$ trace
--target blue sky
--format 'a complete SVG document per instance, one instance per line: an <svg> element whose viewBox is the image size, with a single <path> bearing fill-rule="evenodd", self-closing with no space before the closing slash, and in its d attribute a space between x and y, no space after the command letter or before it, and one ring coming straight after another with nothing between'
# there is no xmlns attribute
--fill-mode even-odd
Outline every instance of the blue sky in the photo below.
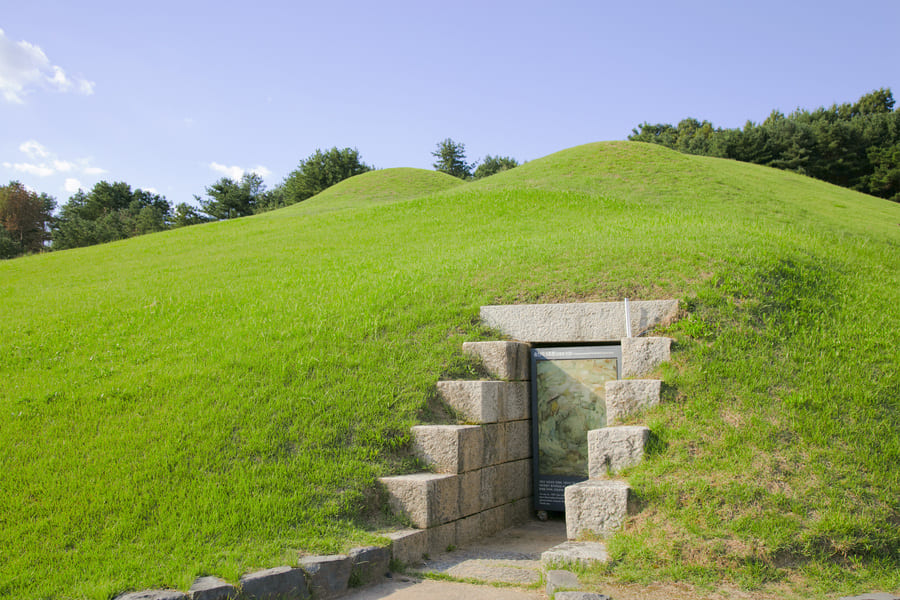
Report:
<svg viewBox="0 0 900 600"><path fill-rule="evenodd" d="M0 183L17 180L64 203L77 187L88 189L101 179L157 191L174 204L189 201L220 177L256 170L271 188L318 148L357 147L364 161L377 167L431 167L435 145L447 136L465 144L470 162L489 154L531 160L584 142L623 139L642 121L674 123L689 115L729 128L764 119L772 109L789 111L854 100L875 89L888 86L900 97L899 2L892 0L845 2L816 1L692 2L265 2L127 2L0 0Z"/></svg>

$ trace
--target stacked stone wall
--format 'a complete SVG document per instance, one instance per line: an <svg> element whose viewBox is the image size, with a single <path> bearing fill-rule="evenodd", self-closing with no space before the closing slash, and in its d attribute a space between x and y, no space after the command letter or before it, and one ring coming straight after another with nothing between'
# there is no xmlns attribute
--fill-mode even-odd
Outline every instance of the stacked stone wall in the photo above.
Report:
<svg viewBox="0 0 900 600"><path fill-rule="evenodd" d="M395 558L408 562L416 562L426 555L442 552L452 547L465 544L527 520L532 511L531 431L528 345L514 342L464 343L464 351L480 359L491 374L504 380L476 381L443 381L438 383L438 392L465 425L424 425L411 428L415 454L434 472L382 478L392 509L408 519L413 528L392 534Z"/></svg>

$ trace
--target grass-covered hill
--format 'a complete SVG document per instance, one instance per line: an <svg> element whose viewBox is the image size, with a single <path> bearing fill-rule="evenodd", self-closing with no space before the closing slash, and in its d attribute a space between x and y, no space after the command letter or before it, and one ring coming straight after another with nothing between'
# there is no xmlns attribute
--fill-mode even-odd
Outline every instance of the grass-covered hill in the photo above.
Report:
<svg viewBox="0 0 900 600"><path fill-rule="evenodd" d="M303 209L305 214L349 208L357 208L415 198L449 189L464 184L462 180L442 172L410 168L393 168L384 170L370 171L340 182L304 202Z"/></svg>
<svg viewBox="0 0 900 600"><path fill-rule="evenodd" d="M628 475L644 508L611 543L614 563L593 577L632 581L672 580L808 590L900 589L900 305L900 205L760 166L679 154L657 146L622 142L578 146L478 182L461 184L413 169L368 173L296 206L253 217L180 229L121 242L0 262L0 598L104 598L128 588L171 586L186 589L197 574L215 574L233 581L249 570L296 562L297 552L331 552L378 539L372 532L390 520L373 490L376 476L414 469L408 450L408 427L430 416L434 383L441 377L466 373L460 343L490 336L476 322L482 304L677 297L683 301L684 318L666 333L677 339L672 363L663 372L666 402L644 417L657 436L653 454Z"/></svg>

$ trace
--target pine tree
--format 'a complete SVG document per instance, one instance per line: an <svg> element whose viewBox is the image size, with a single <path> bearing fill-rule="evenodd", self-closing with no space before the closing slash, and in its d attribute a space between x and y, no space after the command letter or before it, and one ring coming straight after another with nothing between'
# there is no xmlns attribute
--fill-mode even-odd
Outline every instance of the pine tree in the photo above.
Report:
<svg viewBox="0 0 900 600"><path fill-rule="evenodd" d="M464 144L454 142L451 138L447 138L438 144L438 149L431 154L438 159L433 165L434 169L462 179L471 179L475 163L470 164L466 163L465 148Z"/></svg>

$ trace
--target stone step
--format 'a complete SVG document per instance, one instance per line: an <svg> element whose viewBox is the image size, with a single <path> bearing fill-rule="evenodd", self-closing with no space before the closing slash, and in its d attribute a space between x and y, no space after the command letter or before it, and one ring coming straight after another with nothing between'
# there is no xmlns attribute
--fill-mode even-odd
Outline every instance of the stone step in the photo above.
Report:
<svg viewBox="0 0 900 600"><path fill-rule="evenodd" d="M530 379L530 345L521 342L499 341L489 341L485 342L464 342L461 348L465 354L479 358L490 374L499 379L510 381L526 381Z"/></svg>
<svg viewBox="0 0 900 600"><path fill-rule="evenodd" d="M438 526L459 519L459 491L460 479L459 475L431 473L417 473L406 475L380 478L379 481L385 486L391 508L395 513L405 515L416 528L424 529Z"/></svg>
<svg viewBox="0 0 900 600"><path fill-rule="evenodd" d="M460 474L486 467L530 458L532 454L531 435L531 422L526 420L476 425L427 425L411 427L415 455L438 473Z"/></svg>
<svg viewBox="0 0 900 600"><path fill-rule="evenodd" d="M588 445L588 473L590 479L603 479L624 469L638 464L642 461L646 445L650 435L650 429L644 426L613 426L589 431L587 435Z"/></svg>
<svg viewBox="0 0 900 600"><path fill-rule="evenodd" d="M626 482L617 480L589 480L567 486L564 491L567 537L571 540L576 540L585 534L600 536L608 536L621 527L630 511L630 488Z"/></svg>
<svg viewBox="0 0 900 600"><path fill-rule="evenodd" d="M436 556L454 547L471 543L478 539L493 535L503 530L527 521L533 513L533 505L530 498L523 498L440 526L428 529L406 529L383 534L392 541L391 548L392 558L408 565L414 565L420 563L426 555Z"/></svg>
<svg viewBox="0 0 900 600"><path fill-rule="evenodd" d="M661 382L659 380L631 379L629 380L612 380L605 383L607 425L611 426L642 410L655 406L659 403L660 399Z"/></svg>
<svg viewBox="0 0 900 600"><path fill-rule="evenodd" d="M527 382L512 382L480 380L476 381L441 381L437 383L437 388L444 401L460 414L463 420L470 423L492 423L527 419L530 418L529 385Z"/></svg>
<svg viewBox="0 0 900 600"><path fill-rule="evenodd" d="M521 420L481 425L484 437L483 446L483 466L490 466L530 458L532 454L532 429L530 420Z"/></svg>
<svg viewBox="0 0 900 600"><path fill-rule="evenodd" d="M587 568L597 564L609 562L609 556L605 546L602 542L584 541L580 542L568 541L551 548L541 554L541 563L544 569L557 568L561 566Z"/></svg>
<svg viewBox="0 0 900 600"><path fill-rule="evenodd" d="M638 377L646 375L657 369L661 364L670 360L672 339L667 337L643 337L639 338L625 338L621 339L622 363L622 378Z"/></svg>
<svg viewBox="0 0 900 600"><path fill-rule="evenodd" d="M392 510L407 517L414 527L421 529L432 528L530 496L532 492L531 460L525 459L508 462L458 474L421 473L383 478L379 480L385 488Z"/></svg>
<svg viewBox="0 0 900 600"><path fill-rule="evenodd" d="M438 473L458 474L483 467L485 451L483 427L476 425L425 425L411 427L415 455Z"/></svg>

